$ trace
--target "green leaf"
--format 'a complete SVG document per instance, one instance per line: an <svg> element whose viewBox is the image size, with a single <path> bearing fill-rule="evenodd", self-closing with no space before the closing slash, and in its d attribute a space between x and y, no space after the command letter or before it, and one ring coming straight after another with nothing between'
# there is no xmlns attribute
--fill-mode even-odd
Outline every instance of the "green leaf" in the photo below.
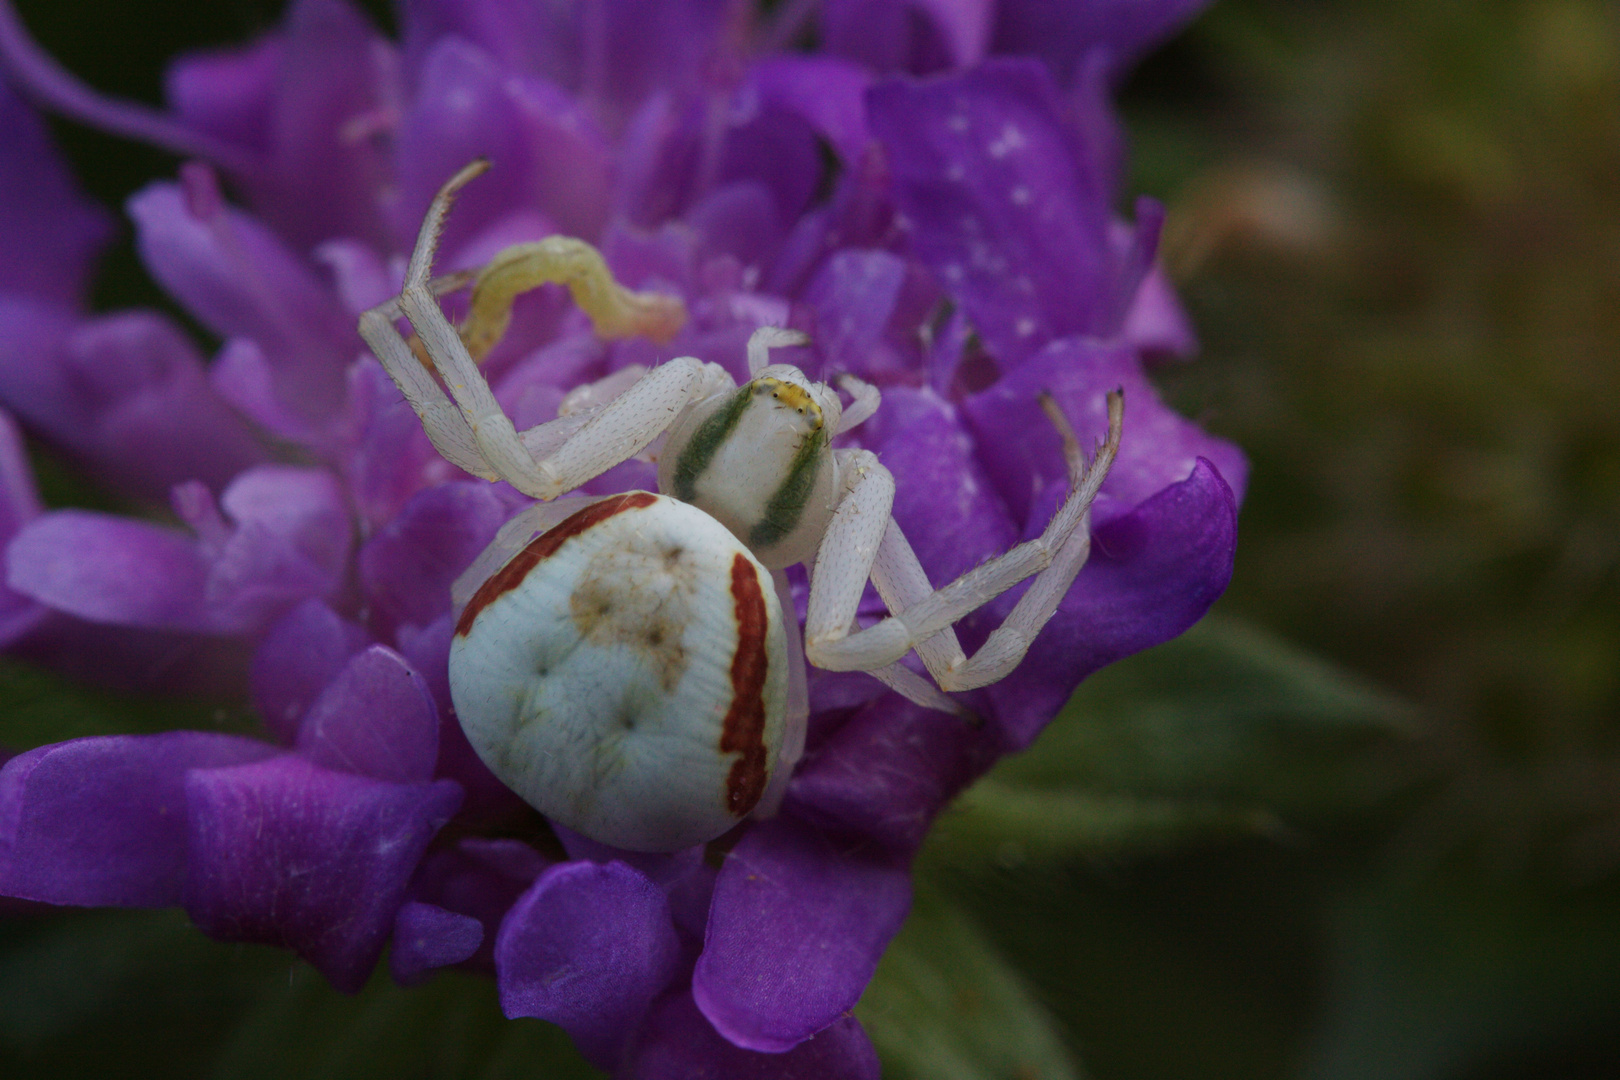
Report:
<svg viewBox="0 0 1620 1080"><path fill-rule="evenodd" d="M884 957L856 1011L883 1059L887 1079L914 1077L930 1080L1067 1080L1081 1076L1048 1014L1013 968L1005 962L973 923L933 892L920 886L909 917Z"/></svg>
<svg viewBox="0 0 1620 1080"><path fill-rule="evenodd" d="M550 1080L590 1080L601 1075L582 1060L561 1029L534 1019L507 1020L500 1012L492 980L457 972L443 972L422 986L405 990L393 984L381 966L364 991L353 998L337 994L312 970L301 966L292 978L267 988L257 1007L250 1011L224 1048L210 1076L215 1080L278 1080L290 1076L320 1080L394 1080L413 1077L464 1080L505 1080L543 1076Z"/></svg>
<svg viewBox="0 0 1620 1080"><path fill-rule="evenodd" d="M12 1080L35 1077L65 1080L128 1076L194 1077L203 1075L215 1047L266 980L286 982L287 954L266 948L222 946L201 936L180 911L45 909L36 914L15 915L0 922L0 1075Z"/></svg>
<svg viewBox="0 0 1620 1080"><path fill-rule="evenodd" d="M217 702L199 698L128 694L92 688L26 662L0 656L0 746L17 752L50 743L97 735L146 733L183 728L253 735L262 733L257 721L240 702Z"/></svg>
<svg viewBox="0 0 1620 1080"><path fill-rule="evenodd" d="M938 820L925 849L925 859L957 863L987 858L1000 865L1016 865L1026 860L1147 853L1172 849L1200 837L1267 831L1279 826L1270 812L1214 802L1093 793L1073 790L1029 788L1003 782L993 775L964 792Z"/></svg>
<svg viewBox="0 0 1620 1080"><path fill-rule="evenodd" d="M1509 875L1438 873L1390 878L1345 896L1331 918L1332 947L1327 1014L1321 1019L1302 1074L1312 1080L1351 1080L1374 1076L1391 1080L1436 1080L1463 1075L1481 1063L1506 1059L1546 1060L1545 1049L1589 1038L1612 1045L1620 987L1620 900L1615 889L1558 889ZM1610 1067L1557 1075L1611 1075Z"/></svg>
<svg viewBox="0 0 1620 1080"><path fill-rule="evenodd" d="M169 1080L207 1077L213 1080L371 1080L531 1080L588 1080L601 1076L580 1058L561 1029L533 1019L507 1020L501 1013L491 978L447 971L408 991L392 984L383 963L361 995L344 996L290 953L266 946L226 945L206 939L177 911L88 911L64 909L0 920L0 1075L10 1080L101 1080L109 1076L161 1076Z"/></svg>
<svg viewBox="0 0 1620 1080"><path fill-rule="evenodd" d="M1309 813L1371 807L1411 780L1387 763L1389 740L1414 730L1412 708L1261 630L1230 619L1210 617L1179 638L1103 670L1085 682L1062 713L1029 751L1008 760L992 774L1000 782L1032 789L1079 788L1089 791L1178 798Z"/></svg>

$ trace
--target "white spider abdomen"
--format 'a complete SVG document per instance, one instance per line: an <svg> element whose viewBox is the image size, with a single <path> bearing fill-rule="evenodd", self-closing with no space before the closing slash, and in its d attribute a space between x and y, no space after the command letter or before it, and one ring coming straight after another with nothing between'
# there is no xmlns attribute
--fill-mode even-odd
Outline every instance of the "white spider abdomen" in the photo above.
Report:
<svg viewBox="0 0 1620 1080"><path fill-rule="evenodd" d="M759 803L780 751L788 681L786 644L781 612L769 573L725 527L695 507L647 492L632 492L595 502L529 543L481 586L461 614L448 661L452 698L469 741L494 774L547 817L592 839L632 851L669 851L711 839L730 829Z"/></svg>

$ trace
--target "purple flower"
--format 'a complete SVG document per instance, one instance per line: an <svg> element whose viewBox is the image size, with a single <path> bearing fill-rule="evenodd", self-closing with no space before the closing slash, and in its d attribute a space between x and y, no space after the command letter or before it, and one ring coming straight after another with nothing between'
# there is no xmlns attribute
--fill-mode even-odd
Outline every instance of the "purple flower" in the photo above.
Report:
<svg viewBox="0 0 1620 1080"><path fill-rule="evenodd" d="M253 655L233 670L264 721L264 740L190 732L80 740L23 752L0 770L0 893L59 904L182 905L208 935L291 947L345 991L359 988L390 938L392 973L406 983L453 964L493 971L507 1013L556 1021L595 1064L629 1075L876 1076L876 1057L850 1012L909 907L909 864L938 810L1004 753L1026 746L1090 671L1184 631L1226 586L1245 467L1241 453L1166 410L1143 375L1143 354L1188 351L1191 335L1153 261L1160 211L1146 202L1128 227L1110 214L1118 170L1107 80L1197 4L825 3L828 56L770 52L784 25L749 36L730 3L632 0L566 6L424 0L404 6L402 42L385 41L339 0L299 0L279 29L243 49L179 59L164 114L99 100L33 51L9 9L0 6L0 57L17 84L49 106L200 159L130 199L138 249L155 279L224 345L207 366L180 332L152 313L87 316L75 301L103 221L72 192L29 113L0 97L13 138L0 148L0 214L23 222L24 254L0 266L0 402L103 479L142 499L166 495L184 528L73 510L40 513L8 423L0 426L7 574L0 629L51 662L108 639L243 643ZM690 317L673 343L602 342L557 288L526 295L486 367L500 403L522 428L552 417L570 389L629 365L691 354L745 373L744 343L758 325L792 325L812 334L811 376L851 372L883 387L884 407L858 434L897 477L895 515L936 583L1039 531L1065 487L1062 455L1035 397L1050 389L1088 442L1104 432L1104 393L1127 388L1123 450L1094 510L1093 556L1023 666L972 697L982 728L910 705L869 677L812 671L809 745L777 817L748 824L713 850L635 856L553 828L554 844L510 839L546 828L478 763L449 706L450 584L526 500L449 467L353 330L358 313L394 294L424 209L438 185L477 155L496 165L460 202L443 241L442 269L478 266L504 245L561 231L597 244L622 282L679 295ZM654 486L650 467L632 460L586 485L593 493ZM1015 603L1016 590L959 627L971 650ZM228 174L244 205L226 203L215 170ZM924 81L888 72L955 70Z"/></svg>

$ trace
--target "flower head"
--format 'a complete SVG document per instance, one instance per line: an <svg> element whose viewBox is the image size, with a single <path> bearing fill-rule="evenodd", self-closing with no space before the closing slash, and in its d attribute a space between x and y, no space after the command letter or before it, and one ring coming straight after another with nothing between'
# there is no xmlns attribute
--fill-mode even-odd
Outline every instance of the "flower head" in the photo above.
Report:
<svg viewBox="0 0 1620 1080"><path fill-rule="evenodd" d="M680 1075L717 1062L741 1075L876 1075L872 1049L849 1013L909 907L908 865L940 808L1004 753L1026 746L1090 671L1183 631L1223 589L1230 571L1242 454L1166 410L1143 375L1143 355L1188 350L1192 339L1153 260L1160 211L1144 202L1131 226L1111 215L1117 165L1105 90L1114 72L1196 4L824 4L828 55L778 52L727 3L619 2L557 6L426 0L405 6L402 41L387 42L338 0L300 0L277 31L241 49L177 61L163 115L98 100L33 54L10 11L0 9L0 54L24 88L60 109L199 158L129 201L148 270L223 345L210 365L172 324L146 312L89 317L74 300L102 221L73 194L25 112L0 161L45 207L17 212L48 227L18 275L0 265L0 399L31 429L137 497L166 496L185 529L75 509L40 513L10 438L0 440L8 498L6 623L22 646L54 620L49 660L96 640L138 658L147 639L245 642L251 664L205 649L196 658L237 673L265 725L263 740L193 732L80 740L23 752L0 771L0 892L56 904L181 905L213 937L285 944L346 990L361 985L390 939L393 974L406 983L456 963L494 971L506 1012L560 1023L593 1062L632 1075ZM526 296L486 366L500 403L522 428L550 418L573 388L631 365L691 354L745 374L744 343L759 325L798 326L814 343L799 362L821 378L845 371L882 386L885 405L858 435L897 477L896 516L933 582L943 582L1041 528L1065 488L1063 455L1036 399L1050 390L1086 441L1104 432L1103 394L1123 385L1132 410L1118 461L1093 511L1093 556L1022 666L973 697L981 727L909 704L868 676L810 672L810 741L779 812L705 849L636 856L542 824L476 760L454 719L446 677L453 582L525 499L451 468L353 331L357 314L395 294L424 207L445 178L479 155L496 165L460 204L443 242L443 269L478 267L504 245L563 232L597 244L620 281L680 297L690 317L671 343L601 340L558 288ZM651 465L632 459L587 484L592 493L654 487ZM960 626L969 649L1013 606L1014 592ZM928 30L905 47L861 27L879 16ZM244 202L222 196L221 171Z"/></svg>

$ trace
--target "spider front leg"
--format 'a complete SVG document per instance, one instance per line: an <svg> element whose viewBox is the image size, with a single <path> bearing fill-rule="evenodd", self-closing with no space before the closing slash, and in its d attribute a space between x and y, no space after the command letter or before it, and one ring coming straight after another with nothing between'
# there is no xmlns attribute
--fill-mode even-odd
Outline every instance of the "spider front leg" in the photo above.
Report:
<svg viewBox="0 0 1620 1080"><path fill-rule="evenodd" d="M607 337L643 332L665 337L677 330L685 314L678 300L625 290L614 281L598 253L580 241L557 238L504 250L474 280L473 315L459 332L442 313L430 275L438 236L457 191L489 166L480 160L459 172L435 197L420 231L399 298L365 312L360 321L361 334L422 421L433 444L448 460L476 476L505 480L532 498L552 499L646 448L691 401L712 392L724 373L693 358L679 358L654 369L582 423L570 418L567 437L558 441L547 425L519 434L501 408L469 349L469 340L481 354L500 339L515 295L549 281L563 281ZM410 321L434 370L423 366L393 323L402 314ZM541 445L550 452L537 456L532 449Z"/></svg>
<svg viewBox="0 0 1620 1080"><path fill-rule="evenodd" d="M806 653L812 664L832 670L878 670L893 664L914 648L941 689L960 692L996 681L1012 671L1054 611L1089 555L1089 509L1117 453L1123 417L1123 398L1118 392L1108 395L1109 434L1088 467L1068 424L1048 398L1042 403L1063 434L1071 491L1042 534L935 591L889 511L893 501L893 480L871 455L851 456L854 475L818 553L806 626ZM950 627L961 618L1032 575L1036 579L1014 609L972 658L965 657ZM891 616L866 629L849 633L862 588L869 576L891 610ZM932 703L906 693L921 704Z"/></svg>

